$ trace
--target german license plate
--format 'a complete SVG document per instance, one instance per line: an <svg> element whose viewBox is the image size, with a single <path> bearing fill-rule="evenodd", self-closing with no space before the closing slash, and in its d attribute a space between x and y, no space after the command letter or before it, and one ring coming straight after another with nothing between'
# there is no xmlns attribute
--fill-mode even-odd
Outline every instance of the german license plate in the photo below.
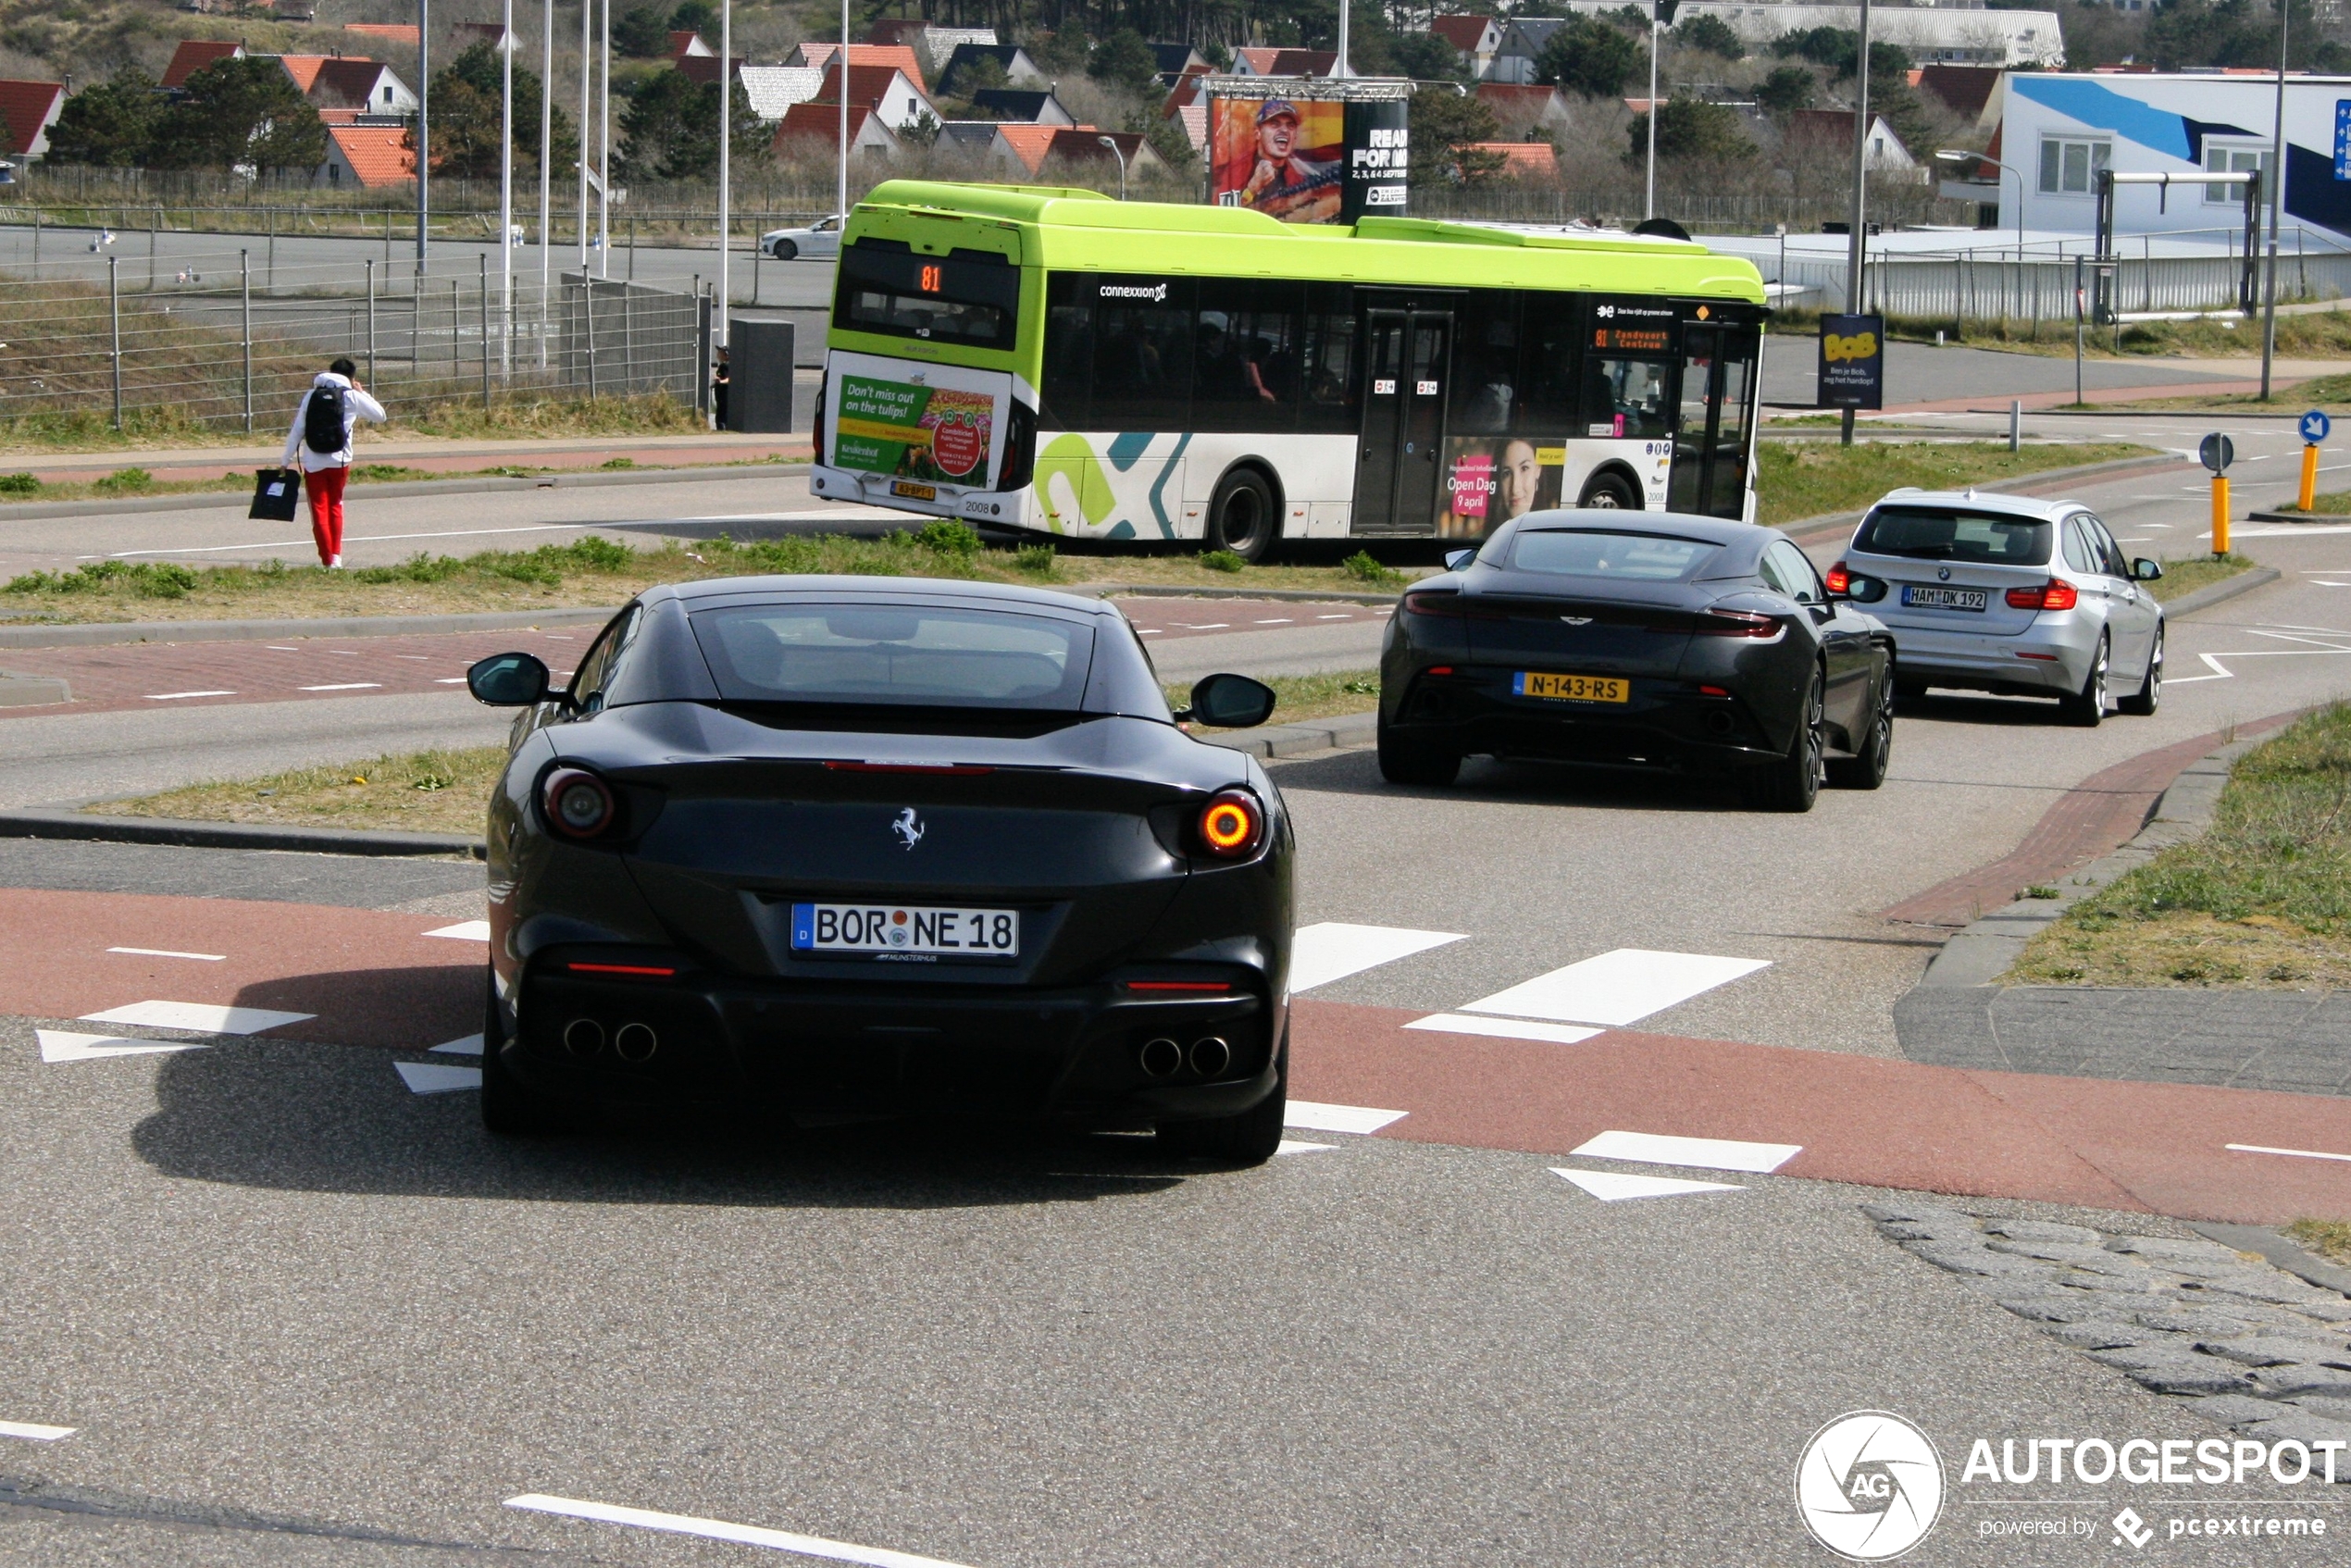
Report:
<svg viewBox="0 0 2351 1568"><path fill-rule="evenodd" d="M892 482L891 492L894 496L930 502L937 501L937 492L934 486L901 480Z"/></svg>
<svg viewBox="0 0 2351 1568"><path fill-rule="evenodd" d="M1927 607L1984 613L1987 604L1987 591L1980 589L1959 589L1935 586L1904 585L1900 603L1907 607Z"/></svg>
<svg viewBox="0 0 2351 1568"><path fill-rule="evenodd" d="M858 953L881 955L1016 957L1019 952L1020 914L1011 910L898 905L802 902L791 905L791 948L797 952Z"/></svg>
<svg viewBox="0 0 2351 1568"><path fill-rule="evenodd" d="M1516 695L1554 700L1617 703L1629 703L1629 680L1616 678L1599 678L1580 675L1522 671L1513 674L1511 691Z"/></svg>

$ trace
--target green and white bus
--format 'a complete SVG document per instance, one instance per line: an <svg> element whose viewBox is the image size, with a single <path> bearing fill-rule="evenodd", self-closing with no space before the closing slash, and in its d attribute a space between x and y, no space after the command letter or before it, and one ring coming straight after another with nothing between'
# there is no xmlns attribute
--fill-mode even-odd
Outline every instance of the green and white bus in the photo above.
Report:
<svg viewBox="0 0 2351 1568"><path fill-rule="evenodd" d="M1196 541L1256 559L1282 540L1430 536L1474 541L1508 517L1558 505L1666 509L1752 519L1754 404L1766 294L1752 264L1672 238L1551 235L1413 218L1369 218L1352 226L1287 225L1248 209L1120 202L1077 190L895 180L879 185L851 217L841 252L816 438L815 494L992 526L1088 538Z"/></svg>

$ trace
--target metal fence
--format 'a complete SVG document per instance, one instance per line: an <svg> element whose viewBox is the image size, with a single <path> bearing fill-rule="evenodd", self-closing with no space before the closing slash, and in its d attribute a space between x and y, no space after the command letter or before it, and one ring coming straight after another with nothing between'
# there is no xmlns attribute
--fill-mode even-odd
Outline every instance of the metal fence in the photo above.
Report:
<svg viewBox="0 0 2351 1568"><path fill-rule="evenodd" d="M563 277L557 336L560 351L556 361L564 385L593 396L665 392L699 408L703 404L714 302L707 294L683 294L618 280L601 280L569 272Z"/></svg>

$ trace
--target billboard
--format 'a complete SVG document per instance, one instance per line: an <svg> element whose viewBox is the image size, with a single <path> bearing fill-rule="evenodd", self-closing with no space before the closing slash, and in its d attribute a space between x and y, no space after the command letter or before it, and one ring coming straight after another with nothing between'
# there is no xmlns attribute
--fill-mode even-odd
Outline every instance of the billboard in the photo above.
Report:
<svg viewBox="0 0 2351 1568"><path fill-rule="evenodd" d="M1881 410L1884 366L1883 318L1875 315L1822 315L1820 319L1816 407Z"/></svg>
<svg viewBox="0 0 2351 1568"><path fill-rule="evenodd" d="M1409 101L1350 101L1345 106L1347 168L1342 221L1352 224L1366 216L1405 216L1409 188Z"/></svg>
<svg viewBox="0 0 2351 1568"><path fill-rule="evenodd" d="M985 487L995 467L999 406L1008 380L1000 373L927 366L912 380L902 380L904 367L859 355L834 355L832 464L838 467L892 477L914 487L896 493L911 493L939 483Z"/></svg>
<svg viewBox="0 0 2351 1568"><path fill-rule="evenodd" d="M1285 221L1305 223L1336 222L1341 220L1347 106L1343 102L1216 96L1209 100L1211 200L1217 205L1249 207Z"/></svg>
<svg viewBox="0 0 2351 1568"><path fill-rule="evenodd" d="M1489 436L1449 439L1445 474L1446 492L1437 532L1447 539L1478 539L1517 516L1560 505L1565 460L1565 437Z"/></svg>

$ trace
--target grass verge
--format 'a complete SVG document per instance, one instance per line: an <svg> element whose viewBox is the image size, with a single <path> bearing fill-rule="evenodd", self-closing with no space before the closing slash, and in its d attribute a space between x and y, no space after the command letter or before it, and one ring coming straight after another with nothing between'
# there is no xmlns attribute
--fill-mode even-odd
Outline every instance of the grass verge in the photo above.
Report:
<svg viewBox="0 0 2351 1568"><path fill-rule="evenodd" d="M2004 442L1858 442L1849 448L1837 443L1787 441L1757 443L1759 517L1765 525L1781 526L1806 517L1859 510L1896 488L1954 489L2050 470L2156 454L2151 449L2125 442L2026 446L2012 454Z"/></svg>
<svg viewBox="0 0 2351 1568"><path fill-rule="evenodd" d="M2122 986L2332 987L2351 985L2351 704L2337 704L2304 719L2238 760L2206 835L2165 852L2078 903L2032 942L2010 973L2011 982Z"/></svg>
<svg viewBox="0 0 2351 1568"><path fill-rule="evenodd" d="M2253 568L2258 563L2242 554L2233 553L2225 556L2214 556L2208 554L2162 561L2165 575L2147 587L2158 603L2170 603L2218 581L2222 581Z"/></svg>
<svg viewBox="0 0 2351 1568"><path fill-rule="evenodd" d="M247 779L203 783L136 798L100 803L87 809L106 815L298 827L479 835L484 828L487 801L505 764L504 746L382 755L354 765L295 769ZM1269 678L1279 701L1272 723L1298 722L1372 710L1378 702L1378 676L1375 669ZM1172 707L1188 701L1188 686L1176 683L1165 688ZM1203 730L1201 738L1212 740L1243 731Z"/></svg>
<svg viewBox="0 0 2351 1568"><path fill-rule="evenodd" d="M2284 1234L2327 1261L2351 1266L2351 1222L2304 1217L2284 1227Z"/></svg>
<svg viewBox="0 0 2351 1568"><path fill-rule="evenodd" d="M704 432L700 416L665 393L589 398L508 392L497 394L489 409L480 407L478 388L454 381L373 386L392 417L385 424L363 429L360 451L371 438L405 434L454 440L528 437L656 436ZM217 417L207 419L195 404L126 408L124 429L113 429L105 394L94 394L80 407L32 410L0 418L0 454L50 455L112 451L157 453L244 442L252 439ZM259 440L274 439L318 366L305 358L280 369L280 385L256 390L256 408L270 411L259 424Z"/></svg>
<svg viewBox="0 0 2351 1568"><path fill-rule="evenodd" d="M0 472L0 502L57 502L205 493L249 493L255 483L253 468L227 470L219 479L157 481L147 468L130 467L87 482L44 482L30 472ZM435 471L386 463L357 463L350 477L359 484L491 479L519 479L552 474L571 478L600 471L660 472L668 465L644 464L624 457L608 460L594 469L557 468L532 466L504 465L461 471ZM803 461L796 458L755 457L692 463L692 467L776 466Z"/></svg>

